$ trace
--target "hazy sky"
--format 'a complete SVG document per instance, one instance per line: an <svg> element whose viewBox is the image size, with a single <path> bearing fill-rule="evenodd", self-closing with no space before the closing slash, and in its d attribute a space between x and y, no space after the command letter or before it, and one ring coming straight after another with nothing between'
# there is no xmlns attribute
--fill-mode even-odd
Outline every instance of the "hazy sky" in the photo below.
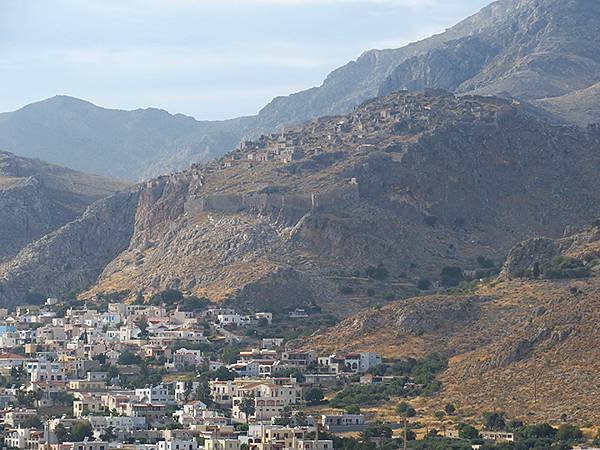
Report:
<svg viewBox="0 0 600 450"><path fill-rule="evenodd" d="M130 109L152 106L192 115L199 119L215 119L254 114L273 97L319 85L331 70L359 56L363 51L373 48L393 48L443 30L488 4L488 0L0 0L0 111L14 110L26 104L58 94L73 95L106 107Z"/></svg>

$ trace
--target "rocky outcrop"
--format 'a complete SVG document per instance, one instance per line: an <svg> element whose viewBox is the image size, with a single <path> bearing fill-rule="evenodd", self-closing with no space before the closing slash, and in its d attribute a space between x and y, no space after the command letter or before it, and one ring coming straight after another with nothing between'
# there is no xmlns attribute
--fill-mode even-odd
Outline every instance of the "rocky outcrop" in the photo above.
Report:
<svg viewBox="0 0 600 450"><path fill-rule="evenodd" d="M110 195L117 190L124 189L126 184L48 164L40 161L21 158L7 152L0 152L0 226L0 262L14 256L24 247L31 242L75 219L92 203L100 198Z"/></svg>
<svg viewBox="0 0 600 450"><path fill-rule="evenodd" d="M395 68L383 83L380 92L384 94L401 89L418 90L426 87L448 89L458 93L505 94L525 100L539 100L536 105L546 108L561 119L585 125L599 120L600 116L592 113L589 102L575 105L572 100L580 96L590 100L593 86L599 82L600 52L592 43L599 30L600 5L592 0L569 2L558 0L515 0L498 2L506 7L503 15L488 22L474 34L446 42L442 45L404 61Z"/></svg>
<svg viewBox="0 0 600 450"><path fill-rule="evenodd" d="M95 282L107 264L128 246L131 238L139 191L125 191L113 195L91 205L81 217L25 247L14 259L0 267L0 298L3 305L13 305L22 303L26 293L37 293L49 296L60 296L68 292L81 290Z"/></svg>
<svg viewBox="0 0 600 450"><path fill-rule="evenodd" d="M521 276L525 273L531 273L536 262L540 268L556 256L569 256L587 262L592 262L600 258L600 224L596 221L594 225L575 234L559 239L541 238L534 238L518 244L512 249L508 255L502 270L501 276L508 279Z"/></svg>
<svg viewBox="0 0 600 450"><path fill-rule="evenodd" d="M450 323L454 324L463 322L466 323L477 319L479 312L479 303L485 301L485 298L473 297L462 298L451 301L434 297L415 303L408 303L401 306L392 314L393 325L399 334L408 333L415 334L430 333Z"/></svg>

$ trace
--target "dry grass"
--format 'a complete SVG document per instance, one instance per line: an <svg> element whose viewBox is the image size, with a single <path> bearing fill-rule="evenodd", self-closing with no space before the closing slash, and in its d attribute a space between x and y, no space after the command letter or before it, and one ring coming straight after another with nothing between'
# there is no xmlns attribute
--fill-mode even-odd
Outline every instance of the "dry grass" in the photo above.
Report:
<svg viewBox="0 0 600 450"><path fill-rule="evenodd" d="M412 401L421 415L419 421L438 428L433 412L442 410L446 403L454 403L464 417L478 418L484 411L503 410L512 417L528 421L558 421L564 413L570 421L600 423L600 376L600 278L580 280L505 281L482 287L478 293L492 297L491 301L482 303L478 317L458 327L445 327L420 336L399 333L389 319L399 305L386 305L378 311L366 311L311 339L304 345L328 351L355 350L376 351L387 357L421 356L435 350L450 356L448 370L441 375L443 389L437 396ZM370 411L377 417L388 418L391 406L385 405Z"/></svg>

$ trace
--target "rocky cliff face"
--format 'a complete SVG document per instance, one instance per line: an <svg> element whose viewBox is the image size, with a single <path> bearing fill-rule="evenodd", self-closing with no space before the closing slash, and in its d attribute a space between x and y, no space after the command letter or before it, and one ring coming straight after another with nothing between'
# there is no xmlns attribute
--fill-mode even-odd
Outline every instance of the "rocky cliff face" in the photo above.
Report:
<svg viewBox="0 0 600 450"><path fill-rule="evenodd" d="M548 263L554 258L561 256L574 258L580 260L585 263L592 262L600 258L600 224L584 230L576 234L559 239L555 239L539 237L525 241L514 247L509 253L502 270L502 276L509 279L519 276L526 272L530 272L535 264L541 267Z"/></svg>
<svg viewBox="0 0 600 450"><path fill-rule="evenodd" d="M273 309L319 303L333 307L346 299L339 291L346 284L359 283L368 267L384 266L390 277L380 286L380 297L398 295L402 285L422 275L437 279L441 266L474 267L479 254L500 260L516 241L538 234L559 237L568 224L581 225L592 220L600 203L596 170L600 159L598 133L567 127L552 127L529 116L517 104L493 98L459 97L438 91L422 94L399 93L367 102L348 116L323 118L285 132L249 142L223 159L169 176L160 177L140 186L139 202L126 203L134 211L96 211L107 216L108 223L126 230L118 246L107 242L111 259L89 264L102 270L91 292L128 289L150 292L173 288L248 305L265 305ZM18 275L41 253L51 256L47 241L40 241L3 270L5 292L17 292L23 281ZM68 284L48 282L43 268L28 281L29 288L58 295ZM357 302L369 302L371 287L364 286L356 291ZM68 227L55 239L73 239ZM70 264L68 253L54 264ZM102 248L102 240L92 243ZM5 296L3 302L16 301Z"/></svg>
<svg viewBox="0 0 600 450"><path fill-rule="evenodd" d="M600 64L600 52L592 42L599 31L600 5L595 1L533 0L518 0L505 3L507 7L503 15L487 23L473 35L449 41L438 47L408 59L396 67L383 84L381 94L400 89L444 88L461 93L495 94L507 93L514 97L530 100L539 100L571 95L576 91L587 89L597 83ZM541 107L551 103L556 111L561 102L545 100L538 103ZM575 111L562 114L563 118L576 120Z"/></svg>
<svg viewBox="0 0 600 450"><path fill-rule="evenodd" d="M129 245L139 193L135 191L119 192L90 206L81 217L25 247L14 259L0 266L0 295L5 305L19 304L27 293L33 292L54 295L80 290L95 282L105 266Z"/></svg>
<svg viewBox="0 0 600 450"><path fill-rule="evenodd" d="M126 188L126 184L86 174L38 161L21 158L7 152L0 152L0 226L0 262L14 256L29 243L75 219L93 202L103 197L113 194L116 190Z"/></svg>

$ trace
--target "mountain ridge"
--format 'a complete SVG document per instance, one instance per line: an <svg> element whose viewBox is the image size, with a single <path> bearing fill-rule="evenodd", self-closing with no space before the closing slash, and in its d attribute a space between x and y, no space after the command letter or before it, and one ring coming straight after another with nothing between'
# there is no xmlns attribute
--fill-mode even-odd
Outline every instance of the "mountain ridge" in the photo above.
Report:
<svg viewBox="0 0 600 450"><path fill-rule="evenodd" d="M128 203L134 212L114 222L112 209L91 216L106 215L107 226L118 231L119 248L96 264L93 256L66 245L61 257L67 261L90 257L89 265L103 268L92 276L51 280L44 272L28 275L41 255L50 254L43 242L27 247L3 271L3 302L18 302L25 286L55 294L69 283L72 289L92 288L95 293L125 288L151 293L166 289L177 289L211 298L270 308L300 307L322 302L333 306L342 299L343 277L383 264L397 284L385 285L373 300L364 294L370 287L360 285L357 303L382 300L388 288L399 294L420 276L436 276L444 265L475 265L477 255L500 259L516 241L538 233L560 237L566 226L589 222L600 202L596 188L600 138L597 129L547 125L517 103L492 97L461 96L438 91L422 93L397 93L368 101L347 116L327 117L249 143L220 159L138 185L139 194ZM296 288L287 290L284 303L281 287L292 279Z"/></svg>
<svg viewBox="0 0 600 450"><path fill-rule="evenodd" d="M600 6L592 0L573 2L562 0L499 0L443 32L398 49L372 50L365 52L355 60L331 72L321 85L286 96L277 97L262 108L257 115L221 121L200 121L181 115L163 114L160 121L148 116L160 114L162 110L144 109L111 112L118 118L108 119L101 114L112 110L96 110L92 117L97 121L91 129L75 114L62 110L19 118L17 113L5 113L0 121L0 147L28 156L34 156L89 172L99 172L113 177L136 181L181 169L194 162L205 162L232 150L242 141L326 115L346 114L363 102L378 95L402 89L445 88L461 93L492 94L529 101L544 112L550 121L583 125L600 121L596 97L587 95L587 90L600 81L600 56L594 46L600 15ZM45 126L54 119L54 127Z"/></svg>

